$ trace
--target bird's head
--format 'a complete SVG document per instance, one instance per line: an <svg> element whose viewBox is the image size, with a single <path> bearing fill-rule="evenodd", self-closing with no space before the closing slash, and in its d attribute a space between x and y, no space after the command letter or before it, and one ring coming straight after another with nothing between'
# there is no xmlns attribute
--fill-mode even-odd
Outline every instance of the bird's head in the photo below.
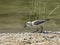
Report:
<svg viewBox="0 0 60 45"><path fill-rule="evenodd" d="M30 21L29 21L25 24L30 24L32 22Z"/></svg>
<svg viewBox="0 0 60 45"><path fill-rule="evenodd" d="M29 21L25 24L24 28L25 28L31 24L31 21Z"/></svg>

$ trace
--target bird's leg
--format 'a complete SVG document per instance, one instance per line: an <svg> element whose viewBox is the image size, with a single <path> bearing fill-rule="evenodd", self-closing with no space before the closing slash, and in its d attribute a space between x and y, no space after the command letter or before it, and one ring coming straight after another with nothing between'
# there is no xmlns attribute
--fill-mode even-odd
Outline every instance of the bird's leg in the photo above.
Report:
<svg viewBox="0 0 60 45"><path fill-rule="evenodd" d="M37 30L31 33L34 33L40 30L39 29L38 27Z"/></svg>
<svg viewBox="0 0 60 45"><path fill-rule="evenodd" d="M43 33L43 26L39 26L41 27L41 29L40 33Z"/></svg>

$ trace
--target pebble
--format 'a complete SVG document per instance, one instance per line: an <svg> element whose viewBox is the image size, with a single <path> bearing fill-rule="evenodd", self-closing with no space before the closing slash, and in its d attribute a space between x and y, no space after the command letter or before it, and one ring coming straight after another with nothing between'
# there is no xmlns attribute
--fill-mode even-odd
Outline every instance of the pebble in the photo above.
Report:
<svg viewBox="0 0 60 45"><path fill-rule="evenodd" d="M57 45L57 43L59 44L60 43L60 38L58 34L51 34L49 33L49 34L43 34L43 33L0 33L0 45L20 45L21 44L21 45L49 45L50 42L52 45ZM47 38L47 40L46 39ZM58 37L57 36L58 36ZM22 43L23 43L23 44ZM54 44L53 43L54 43Z"/></svg>

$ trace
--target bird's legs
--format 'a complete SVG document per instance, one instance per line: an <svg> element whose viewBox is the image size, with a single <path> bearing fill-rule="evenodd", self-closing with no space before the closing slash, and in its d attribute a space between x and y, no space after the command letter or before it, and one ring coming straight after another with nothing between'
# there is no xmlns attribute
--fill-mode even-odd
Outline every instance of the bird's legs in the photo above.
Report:
<svg viewBox="0 0 60 45"><path fill-rule="evenodd" d="M43 26L39 26L41 27L41 29L40 33L43 33Z"/></svg>
<svg viewBox="0 0 60 45"><path fill-rule="evenodd" d="M43 26L40 26L41 30L40 29L38 33L43 33Z"/></svg>
<svg viewBox="0 0 60 45"><path fill-rule="evenodd" d="M40 31L39 30L39 28L37 28L37 30L31 33L33 33Z"/></svg>
<svg viewBox="0 0 60 45"><path fill-rule="evenodd" d="M39 26L41 27L41 29L40 31L38 27L37 30L31 33L39 32L37 33L43 33L43 26Z"/></svg>

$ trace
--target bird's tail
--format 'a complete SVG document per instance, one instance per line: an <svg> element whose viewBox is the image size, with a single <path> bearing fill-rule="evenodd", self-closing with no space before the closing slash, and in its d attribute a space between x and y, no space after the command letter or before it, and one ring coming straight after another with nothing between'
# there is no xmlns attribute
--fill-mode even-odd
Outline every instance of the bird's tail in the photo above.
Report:
<svg viewBox="0 0 60 45"><path fill-rule="evenodd" d="M46 19L46 21L49 21L51 19Z"/></svg>

